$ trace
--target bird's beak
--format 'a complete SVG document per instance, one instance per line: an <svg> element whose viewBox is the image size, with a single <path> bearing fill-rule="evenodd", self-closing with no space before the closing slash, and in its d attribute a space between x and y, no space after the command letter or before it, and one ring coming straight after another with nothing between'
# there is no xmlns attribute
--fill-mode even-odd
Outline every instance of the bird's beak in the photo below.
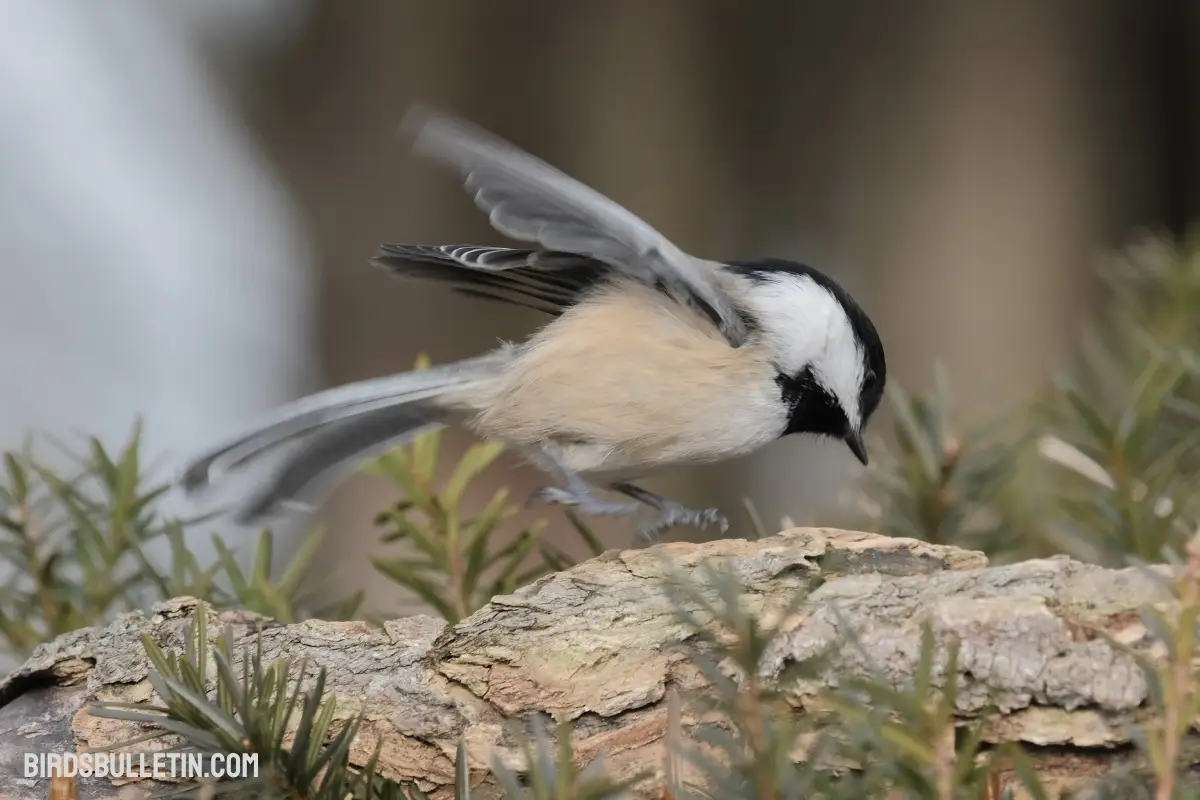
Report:
<svg viewBox="0 0 1200 800"><path fill-rule="evenodd" d="M864 466L868 465L868 454L860 432L852 428L848 428L844 436L844 440L854 455Z"/></svg>

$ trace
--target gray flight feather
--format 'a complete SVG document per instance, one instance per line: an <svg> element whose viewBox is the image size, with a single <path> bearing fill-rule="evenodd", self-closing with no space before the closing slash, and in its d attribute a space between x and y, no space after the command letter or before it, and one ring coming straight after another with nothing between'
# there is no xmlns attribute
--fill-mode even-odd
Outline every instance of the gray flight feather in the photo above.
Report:
<svg viewBox="0 0 1200 800"><path fill-rule="evenodd" d="M336 437L339 431L355 431L351 439L358 440L358 427L338 427L349 420L368 419L376 423L361 423L362 430L385 419L398 420L411 418L422 425L437 418L432 406L420 408L449 390L489 377L511 358L511 350L503 348L481 356L431 368L354 383L310 395L278 409L247 431L192 459L184 467L179 482L186 492L195 492L218 480L230 471L262 457L286 444L303 441L318 434ZM307 471L319 466L320 459L302 447L300 453L309 452ZM330 469L336 469L341 462L325 464ZM283 465L281 475L292 466L289 462ZM397 410L405 408L414 409L406 414ZM403 433L393 429L392 435Z"/></svg>
<svg viewBox="0 0 1200 800"><path fill-rule="evenodd" d="M697 310L712 320L732 346L739 347L746 341L748 330L731 297L719 286L714 266L686 254L640 218L594 190L496 136L458 118L419 107L408 113L403 127L414 137L414 151L458 169L479 207L487 213L494 228L517 241L536 242L546 249L591 257L620 272L660 289L677 301Z"/></svg>
<svg viewBox="0 0 1200 800"><path fill-rule="evenodd" d="M319 429L288 457L266 483L240 504L235 513L235 519L240 522L252 522L267 516L282 507L306 506L357 464L367 459L381 455L392 448L408 443L421 434L446 424L443 410L416 403L405 405L392 405L364 412Z"/></svg>

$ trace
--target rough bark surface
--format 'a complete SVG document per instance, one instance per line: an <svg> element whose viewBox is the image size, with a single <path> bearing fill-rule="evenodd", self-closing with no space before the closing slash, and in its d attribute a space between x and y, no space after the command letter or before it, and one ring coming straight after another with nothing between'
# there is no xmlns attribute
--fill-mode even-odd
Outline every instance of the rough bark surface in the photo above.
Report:
<svg viewBox="0 0 1200 800"><path fill-rule="evenodd" d="M418 781L435 799L452 797L454 747L461 736L467 741L480 797L497 797L483 770L493 754L512 757L508 720L532 712L564 714L575 721L576 752L582 760L602 753L616 776L659 767L663 759L668 687L703 688L703 679L676 645L687 635L661 591L665 556L699 581L701 561L718 556L745 583L747 608L772 615L798 591L815 586L799 611L788 618L761 670L768 677L832 644L834 654L820 680L803 690L812 693L864 668L864 653L899 684L912 675L918 658L922 622L929 621L937 635L961 640L959 712L966 719L990 706L998 708L990 739L1028 743L1041 774L1060 786L1075 785L1135 757L1126 726L1146 713L1147 685L1136 663L1096 634L1097 628L1136 648L1150 646L1137 609L1169 599L1157 581L1137 570L1108 570L1059 557L990 568L983 554L910 540L828 529L799 528L765 539L666 544L641 550L614 551L499 598L454 627L424 615L395 620L379 628L363 623L308 622L286 626L243 614L213 615L211 622L230 626L237 642L261 634L266 658L306 659L328 668L330 684L346 716L365 709L367 720L355 756L365 759L381 736L383 769L392 777ZM126 614L106 627L80 630L40 647L24 665L0 682L0 797L47 797L49 782L24 778L23 753L94 748L130 736L131 724L91 717L86 706L96 700L151 698L140 634L147 633L164 647L180 647L196 601L182 597L142 614ZM81 780L81 797L111 797L119 790L106 780ZM840 643L845 625L854 627L860 646Z"/></svg>

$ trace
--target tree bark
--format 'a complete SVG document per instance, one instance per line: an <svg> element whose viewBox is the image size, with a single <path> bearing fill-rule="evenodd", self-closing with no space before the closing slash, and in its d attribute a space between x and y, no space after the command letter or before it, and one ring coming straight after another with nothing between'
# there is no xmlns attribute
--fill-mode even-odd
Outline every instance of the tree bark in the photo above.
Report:
<svg viewBox="0 0 1200 800"><path fill-rule="evenodd" d="M987 740L1025 742L1040 773L1051 786L1070 787L1138 758L1127 727L1147 715L1147 682L1133 659L1094 634L1097 628L1138 649L1152 646L1137 609L1170 600L1161 584L1137 569L1109 570L1061 557L990 567L981 553L909 540L832 529L798 528L764 539L665 544L639 550L613 551L495 600L455 627L424 615L388 621L380 628L363 622L282 624L240 613L212 614L210 636L219 636L219 622L231 627L235 642L251 642L260 630L266 660L301 658L325 667L342 716L367 711L353 757L364 761L381 737L383 772L393 778L415 780L435 798L452 798L455 744L465 737L478 797L499 797L485 769L493 754L515 758L507 721L536 711L572 718L577 755L583 761L601 754L614 777L660 767L664 757L668 688L703 689L704 680L676 645L687 635L661 591L665 555L685 574L702 581L701 561L718 556L743 581L745 607L757 615L775 615L797 591L812 590L799 611L788 618L760 668L766 678L832 644L833 657L803 696L864 670L865 654L899 685L917 668L922 624L928 620L939 640L960 640L958 713L965 720L998 706ZM151 698L140 634L147 633L162 646L180 648L197 601L181 597L150 611L124 615L106 627L75 631L39 648L23 666L0 682L0 797L47 797L49 781L24 778L24 754L93 748L131 736L131 724L89 716L91 702ZM114 785L95 778L79 781L80 797L113 797ZM858 646L840 640L847 623L857 632ZM685 704L681 721L685 734L694 722ZM652 780L638 796L659 797Z"/></svg>

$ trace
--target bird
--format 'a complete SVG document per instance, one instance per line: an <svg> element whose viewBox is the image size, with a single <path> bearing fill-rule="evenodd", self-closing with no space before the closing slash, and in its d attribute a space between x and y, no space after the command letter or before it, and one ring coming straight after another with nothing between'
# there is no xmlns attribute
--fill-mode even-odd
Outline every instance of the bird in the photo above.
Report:
<svg viewBox="0 0 1200 800"><path fill-rule="evenodd" d="M496 231L521 246L381 244L371 263L403 280L435 283L461 295L531 308L549 318L527 338L462 360L326 389L282 406L239 433L187 461L178 481L189 495L206 489L250 464L277 457L273 471L238 502L234 517L249 524L298 509L309 510L362 463L433 429L456 425L511 449L548 479L531 496L531 500L572 508L589 517L645 517L636 532L651 541L677 525L728 532L729 521L717 508L693 509L643 488L636 482L671 469L733 460L796 433L841 440L864 466L870 463L863 435L887 384L884 347L873 321L843 286L820 270L788 259L711 260L689 254L631 211L501 137L450 112L415 105L400 125L415 154L452 170Z"/></svg>

